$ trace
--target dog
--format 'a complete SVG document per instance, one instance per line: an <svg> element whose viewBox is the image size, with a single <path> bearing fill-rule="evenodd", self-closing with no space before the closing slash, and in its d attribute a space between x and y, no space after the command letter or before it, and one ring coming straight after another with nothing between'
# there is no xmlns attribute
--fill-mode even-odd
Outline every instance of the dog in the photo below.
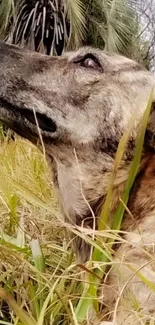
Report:
<svg viewBox="0 0 155 325"><path fill-rule="evenodd" d="M0 120L18 134L35 144L40 146L44 145L46 153L52 165L54 185L59 198L65 220L73 225L93 229L98 229L98 222L102 206L105 200L116 153L121 137L128 128L130 120L135 117L132 131L123 157L115 178L113 200L111 204L111 215L115 210L128 176L133 156L138 127L145 111L150 93L155 84L152 74L136 62L117 54L107 54L100 50L89 47L82 48L75 52L69 52L60 57L52 57L22 50L17 47L0 42ZM113 312L118 298L117 314L113 323L118 325L145 324L155 317L155 294L154 290L155 280L154 248L155 236L155 156L154 147L155 117L154 102L153 102L144 142L144 148L141 161L140 168L131 191L128 206L130 213L126 212L122 226L124 233L124 242L116 249L115 264L109 272L103 294L103 304L106 311L105 321L113 321ZM90 244L80 237L75 237L72 242L78 261L84 263L90 259ZM150 281L147 286L142 279L127 266L130 265Z"/></svg>

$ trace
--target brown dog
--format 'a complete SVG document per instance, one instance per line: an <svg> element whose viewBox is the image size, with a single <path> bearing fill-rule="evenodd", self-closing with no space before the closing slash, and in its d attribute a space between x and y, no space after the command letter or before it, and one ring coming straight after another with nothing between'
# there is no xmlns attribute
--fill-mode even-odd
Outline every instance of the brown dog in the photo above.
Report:
<svg viewBox="0 0 155 325"><path fill-rule="evenodd" d="M51 157L54 173L54 182L58 192L65 218L73 224L86 227L93 227L92 209L96 217L95 227L97 228L97 218L106 195L109 179L113 166L115 156L120 138L126 129L131 118L135 113L135 125L115 181L114 199L110 207L114 211L124 184L128 176L129 167L131 163L138 125L144 113L149 95L154 83L154 79L152 75L135 62L118 55L108 55L98 50L90 48L83 48L76 52L67 53L63 56L58 58L26 52L16 47L0 42L0 119L19 134L36 144L41 137L44 143L47 156ZM153 107L145 138L145 147L140 170L131 193L128 206L133 216L127 215L124 221L123 230L128 232L125 238L126 242L119 247L117 251L116 266L109 274L107 290L104 290L104 302L110 313L114 310L116 301L121 291L122 293L117 312L117 324L146 324L148 319L155 316L155 291L145 284L128 266L129 263L152 283L155 284L154 258L155 226L155 169L154 136L155 124ZM77 237L74 241L75 252L82 262L89 260L90 250L89 245L83 240ZM38 125L40 130L38 137Z"/></svg>

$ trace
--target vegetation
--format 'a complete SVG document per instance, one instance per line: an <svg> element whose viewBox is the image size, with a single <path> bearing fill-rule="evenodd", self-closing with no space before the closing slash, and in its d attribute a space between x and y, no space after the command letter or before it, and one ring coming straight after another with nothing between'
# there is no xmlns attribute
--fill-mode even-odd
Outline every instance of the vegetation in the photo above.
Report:
<svg viewBox="0 0 155 325"><path fill-rule="evenodd" d="M99 285L99 279L106 270L107 265L112 265L114 253L112 247L113 242L122 240L114 229L119 230L124 210L117 212L117 224L113 224L113 230L99 229L99 233L93 232L88 234L86 230L73 229L70 225L63 223L56 199L53 193L52 186L49 182L51 172L42 154L32 145L16 136L14 141L9 141L9 133L5 138L1 128L0 163L0 244L0 281L1 285L0 292L1 301L0 324L33 325L77 325L82 320L86 320L87 316L86 312L92 304L98 310L99 300L96 296L96 290ZM1 38L5 38L10 42L42 52L49 54L61 55L65 48L74 49L82 44L92 44L110 51L117 51L133 57L140 53L141 43L136 41L138 26L136 16L125 0L90 1L66 0L66 5L60 6L60 1L21 0L0 0L0 10ZM83 237L94 246L94 253L93 258L95 265L91 261L85 266L77 266L66 233L68 228L76 234ZM136 172L141 152L142 144L138 142L134 170ZM102 217L106 219L108 206L111 197L108 193L106 204L104 207ZM122 150L118 152L115 169L120 161ZM81 281L86 272L90 284ZM133 180L129 177L127 190L129 190ZM124 137L123 148L128 137L128 131ZM112 191L112 181L109 186L109 193ZM139 61L144 56L139 55ZM141 136L145 130L144 124ZM91 241L96 236L96 242ZM140 306L136 309L140 311Z"/></svg>
<svg viewBox="0 0 155 325"><path fill-rule="evenodd" d="M5 0L1 0L0 5L0 32L1 38L5 38L11 43L49 54L61 55L65 49L75 49L82 45L93 45L107 50L111 52L120 52L132 57L138 57L141 62L146 55L148 46L137 39L139 28L136 12L132 8L127 0L108 0L104 1L98 0L89 1L85 0L67 0L63 1L57 0Z"/></svg>
<svg viewBox="0 0 155 325"><path fill-rule="evenodd" d="M0 150L0 242L0 280L1 284L0 295L4 300L1 301L0 324L24 324L29 325L40 324L69 324L72 314L71 310L68 304L68 299L70 299L70 304L75 305L80 294L80 272L75 265L73 258L72 253L68 247L69 245L64 234L65 224L63 225L51 187L48 180L51 179L48 168L43 156L35 147L23 140L17 137L14 141L7 142L7 138L1 143ZM6 302L10 305L13 312L8 310Z"/></svg>
<svg viewBox="0 0 155 325"><path fill-rule="evenodd" d="M91 232L86 229L76 229L63 222L49 181L51 174L43 155L32 145L18 137L13 141L9 141L9 137L4 137L1 133L0 159L0 256L1 260L0 267L0 279L1 285L0 292L1 302L0 324L33 325L76 325L87 320L87 311L93 307L97 310L101 319L103 315L99 313L99 299L97 299L97 289L100 285L100 281L108 266L113 264L114 253L113 248L113 243L123 241L118 232L120 228L129 193L138 169L146 127L152 100L151 96L139 130L134 158L124 192L122 197L124 204L120 203L114 217L114 223L111 230L104 227L108 213L112 195L113 184L134 120L134 115L129 127L122 138L115 158L114 170L112 174L107 197L101 216L103 222L99 226L99 232ZM66 228L84 238L92 245L93 249L92 261L88 261L86 265L77 266L66 235ZM153 285L138 272L138 276L145 284L150 286L150 291L155 290ZM140 306L135 305L135 311L141 318ZM82 281L85 273L87 277L87 282ZM153 258L150 253L150 263ZM98 324L96 319L94 325Z"/></svg>

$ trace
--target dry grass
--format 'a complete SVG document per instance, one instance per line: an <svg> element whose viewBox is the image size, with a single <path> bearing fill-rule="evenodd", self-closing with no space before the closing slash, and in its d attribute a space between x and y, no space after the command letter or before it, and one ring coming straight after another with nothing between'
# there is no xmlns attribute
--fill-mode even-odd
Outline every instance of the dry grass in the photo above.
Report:
<svg viewBox="0 0 155 325"><path fill-rule="evenodd" d="M51 173L41 153L31 144L17 137L15 142L4 139L0 146L0 252L0 281L1 285L0 294L11 306L10 311L2 299L1 303L0 324L25 324L29 325L34 324L56 324L74 324L70 306L75 306L78 297L81 293L81 289L79 269L76 267L70 247L69 243L66 239L65 225L61 222L61 215L49 181L51 178ZM24 314L26 318L24 321Z"/></svg>
<svg viewBox="0 0 155 325"><path fill-rule="evenodd" d="M0 299L0 325L72 325L78 325L82 318L84 325L99 325L97 318L90 324L87 310L94 308L98 309L100 300L97 293L100 284L100 280L103 276L107 266L123 262L114 260L113 242L123 242L122 238L117 235L120 228L124 210L117 211L114 217L115 225L111 230L101 229L97 232L87 229L75 228L63 222L52 188L51 178L51 172L41 152L28 142L18 137L13 141L9 141L2 133L0 149ZM77 266L72 252L67 234L68 228L76 234L86 239L92 246L94 250L93 261L89 261L86 266ZM136 151L128 181L128 191L131 188L138 166L146 124L148 118L144 118L144 127L137 143L137 154ZM139 305L136 297L131 297L132 305L139 318L142 318ZM139 272L137 276L150 288L150 293L155 290L154 285ZM122 150L124 150L127 139L123 138L123 142L118 150L115 163L121 160ZM126 203L129 192L125 191L124 203ZM115 315L120 297L119 294L114 313ZM131 280L137 270L133 269ZM149 256L151 264L153 256ZM95 235L96 241L92 241ZM125 288L128 283L124 283ZM86 275L84 283L84 274Z"/></svg>
<svg viewBox="0 0 155 325"><path fill-rule="evenodd" d="M76 313L76 306L82 295L85 288L88 288L90 279L87 277L86 283L82 281L88 267L90 272L97 268L97 263L94 265L87 264L85 268L77 266L74 257L67 232L68 228L76 234L84 238L103 253L102 242L102 237L111 238L119 240L116 233L111 234L108 230L99 235L101 239L100 247L91 240L94 235L93 231L79 228L72 228L70 225L63 223L56 199L52 189L52 179L51 172L46 161L40 151L30 143L16 136L14 141L10 141L1 134L0 155L0 295L1 299L0 304L0 324L31 325L79 325ZM98 268L105 267L105 263L98 263ZM94 320L93 325L98 325L98 320ZM85 324L90 324L89 320L86 320Z"/></svg>

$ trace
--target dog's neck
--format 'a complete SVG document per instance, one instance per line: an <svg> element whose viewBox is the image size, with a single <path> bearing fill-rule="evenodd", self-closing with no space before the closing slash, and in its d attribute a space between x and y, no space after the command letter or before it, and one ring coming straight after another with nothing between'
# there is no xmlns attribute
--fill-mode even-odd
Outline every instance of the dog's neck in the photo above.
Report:
<svg viewBox="0 0 155 325"><path fill-rule="evenodd" d="M63 207L63 211L67 221L77 226L91 229L98 228L98 222L107 193L108 184L109 182L111 173L107 173L105 183L105 176L104 174L103 184L100 185L101 188L98 197L92 202L87 201L83 196L81 199L81 193L82 189L78 178L74 178L72 172L68 173L68 169L58 169L59 186L58 193ZM155 172L155 154L149 153L142 160L140 172L137 176L133 187L131 193L128 205L131 215L127 213L125 215L124 220L122 225L123 229L129 229L130 225L133 229L140 220L142 220L150 209L150 205L154 210L155 206L155 183L153 175ZM119 170L115 180L109 215L109 227L111 226L110 222L110 218L112 218L117 207L127 179L130 167L129 165L125 168ZM77 256L79 256L81 261L84 262L89 259L90 248L86 242L80 238L76 238L74 242L74 249ZM94 214L95 216L95 226L94 223ZM102 179L102 174L100 178Z"/></svg>
<svg viewBox="0 0 155 325"><path fill-rule="evenodd" d="M139 225L144 218L147 218L148 214L152 214L155 209L155 155L154 153L150 153L146 158L143 167L140 171L136 178L128 203L128 207L132 215L129 216L125 218L123 226L124 229L133 230Z"/></svg>
<svg viewBox="0 0 155 325"><path fill-rule="evenodd" d="M138 228L140 224L147 216L150 210L155 211L155 181L154 177L155 173L155 154L148 153L142 161L140 170L137 176L131 192L130 198L128 202L128 207L130 214L126 211L124 217L121 229L129 231L131 229L134 233ZM101 210L104 204L106 197L107 192L103 195L91 205L91 209L87 209L87 213L81 217L77 213L75 220L76 225L87 228L94 229L94 218L92 212L96 216L95 221L95 228L98 229L98 221L101 214ZM113 192L113 196L109 213L109 228L111 225L111 219L114 215L116 209L120 200L126 181L128 175L125 172L126 177L125 181L120 182L116 181L117 185L114 188ZM74 249L78 258L82 262L89 260L90 254L90 245L80 238L76 237L74 244Z"/></svg>

